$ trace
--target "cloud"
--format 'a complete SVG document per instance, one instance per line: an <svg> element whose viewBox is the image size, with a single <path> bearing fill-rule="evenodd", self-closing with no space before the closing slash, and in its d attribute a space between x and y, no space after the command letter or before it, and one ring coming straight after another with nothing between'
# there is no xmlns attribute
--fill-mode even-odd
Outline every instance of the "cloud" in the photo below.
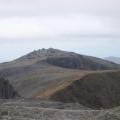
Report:
<svg viewBox="0 0 120 120"><path fill-rule="evenodd" d="M99 17L87 15L75 14L69 14L66 16L45 16L27 17L12 17L4 18L0 19L0 37L3 38L27 38L46 37L44 38L53 37L61 37L68 36L69 38L69 35L73 37L74 36L88 37L109 37L109 35L113 37L115 36L119 36L119 29L115 27L114 26L115 26L113 20L112 22L108 21L108 18L104 17ZM111 26L108 24L113 24L113 26Z"/></svg>
<svg viewBox="0 0 120 120"><path fill-rule="evenodd" d="M116 16L120 16L119 14L120 10L120 1L118 0L84 0L85 1L81 0L34 0L36 1L32 0L0 0L0 13L2 16L9 15L27 15L25 16L34 15L32 16L36 15L55 14L62 14L70 12L75 12L87 14L96 15L103 15Z"/></svg>

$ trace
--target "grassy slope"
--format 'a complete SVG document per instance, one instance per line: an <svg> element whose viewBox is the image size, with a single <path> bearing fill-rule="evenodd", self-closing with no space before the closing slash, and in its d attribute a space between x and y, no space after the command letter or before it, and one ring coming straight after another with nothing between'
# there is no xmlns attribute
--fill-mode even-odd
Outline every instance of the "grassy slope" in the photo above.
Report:
<svg viewBox="0 0 120 120"><path fill-rule="evenodd" d="M60 89L60 85L62 84L66 85L75 80L78 79L84 75L86 73L83 71L75 70L65 69L53 66L45 63L39 63L41 62L26 66L16 67L5 69L0 71L0 75L2 76L2 75L9 80L12 85L13 85L15 89L20 95L21 96L27 98L35 98L39 96L39 97L43 96L45 90L48 90L52 88L53 91L56 91L55 89ZM53 90L53 89L55 86L56 88Z"/></svg>
<svg viewBox="0 0 120 120"><path fill-rule="evenodd" d="M113 107L118 106L120 105L120 71L116 71L118 72L96 73L90 74L86 76L79 80L74 81L72 84L59 91L58 91L52 95L50 99L52 100L64 102L77 102L85 106L93 108L109 108Z"/></svg>
<svg viewBox="0 0 120 120"><path fill-rule="evenodd" d="M60 62L61 58L62 57L66 57L68 61L69 59L71 64L67 61L65 61L65 63L68 62L68 65L72 64L72 66L74 66L72 61L76 60L78 63L80 59L83 63L84 63L85 67L95 67L101 68L101 65L110 66L107 68L116 68L117 66L118 65L96 58L87 56L83 56L73 53L60 51L56 53L52 52L49 55L49 53L42 56L39 56L38 52L37 50L34 54L32 53L31 53L26 56L21 57L21 58L11 62L0 64L0 76L2 76L8 79L15 89L22 97L29 98L43 98L47 99L52 95L59 91L63 90L69 86L76 82L76 80L82 79L84 76L92 72L92 73L95 71L89 71L69 69L61 68L54 65L51 65L47 63L43 62L43 60L44 60L50 57L50 58L54 58L57 54L58 62ZM76 62L75 61L75 66L76 66ZM81 66L81 62L79 65ZM70 59L68 58L73 57ZM108 75L107 79L109 77ZM78 91L77 91L78 93L80 92ZM63 60L62 63L64 60L63 58ZM72 91L71 94L72 96Z"/></svg>

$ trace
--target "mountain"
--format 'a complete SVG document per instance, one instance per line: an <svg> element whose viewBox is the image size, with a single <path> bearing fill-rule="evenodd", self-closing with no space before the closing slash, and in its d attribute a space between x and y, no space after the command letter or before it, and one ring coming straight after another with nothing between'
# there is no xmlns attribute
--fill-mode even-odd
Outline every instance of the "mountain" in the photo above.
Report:
<svg viewBox="0 0 120 120"><path fill-rule="evenodd" d="M120 64L120 58L118 57L107 57L103 59L110 61L111 62L117 63L115 64Z"/></svg>
<svg viewBox="0 0 120 120"><path fill-rule="evenodd" d="M51 65L58 66L58 67L74 69L91 70L105 70L116 69L120 68L120 66L116 65L115 63L109 62L105 60L99 58L83 55L78 54L73 52L68 52L55 49L51 48L47 49L42 49L35 51L32 52L18 59L11 62L0 64L0 69L10 68L17 67L27 66L35 64L45 63Z"/></svg>
<svg viewBox="0 0 120 120"><path fill-rule="evenodd" d="M42 49L35 51L32 52L13 61L0 64L0 77L3 77L8 80L10 84L19 95L23 98L28 98L41 99L65 102L77 102L84 105L85 106L93 108L99 108L100 110L100 107L107 108L119 105L119 101L117 104L116 101L119 100L120 102L120 98L119 95L115 96L114 95L118 88L118 94L119 92L118 84L119 82L119 78L120 76L118 74L120 66L112 62L109 62L105 60L99 58L83 55L78 54L76 53L63 51L51 48L49 49ZM95 77L93 77L87 80L84 78L95 73ZM81 88L81 84L79 84L79 81L83 81L86 83L81 83L84 88ZM116 89L112 91L112 85L113 85L115 84ZM70 89L69 86L75 86L74 89ZM70 95L66 94L66 91L70 91ZM107 100L109 100L108 105L105 105ZM80 94L78 93L82 93L80 97L76 97ZM63 96L66 96L71 99L64 98ZM100 90L106 88L104 92ZM114 71L117 75L116 76L112 74L114 74ZM75 96L73 95L74 91L76 93ZM96 105L92 105L95 101ZM103 76L98 75L103 73ZM79 86L73 85L77 83L77 84ZM92 92L89 90L93 88ZM102 103L101 101L99 102L100 99L102 99ZM92 98L89 101L88 98ZM107 75L105 75L109 73L111 74ZM111 99L112 97L116 99ZM65 91L65 92L62 92L62 90ZM63 97L64 99L60 98ZM85 95L85 97L82 96ZM109 76L112 75L114 76ZM107 85L108 82L108 87ZM103 94L103 99L102 97Z"/></svg>
<svg viewBox="0 0 120 120"><path fill-rule="evenodd" d="M55 49L51 48L49 49L44 49L36 51L33 52L27 55L20 58L19 60L24 60L28 59L32 61L33 60L35 60L39 62L39 61L41 62L42 61L49 64L65 68L75 69L92 70L112 69L116 69L119 67L116 64L106 61L102 59L89 56L82 55L71 52L68 52Z"/></svg>

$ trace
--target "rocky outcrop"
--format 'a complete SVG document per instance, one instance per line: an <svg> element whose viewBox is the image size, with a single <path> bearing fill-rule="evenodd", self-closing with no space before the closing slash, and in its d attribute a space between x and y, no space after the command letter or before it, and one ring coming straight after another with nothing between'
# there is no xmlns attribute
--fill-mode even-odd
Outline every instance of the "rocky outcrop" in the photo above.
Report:
<svg viewBox="0 0 120 120"><path fill-rule="evenodd" d="M13 85L10 85L8 81L3 78L0 78L0 99L4 99L17 98L19 97L18 93L16 92L12 86Z"/></svg>

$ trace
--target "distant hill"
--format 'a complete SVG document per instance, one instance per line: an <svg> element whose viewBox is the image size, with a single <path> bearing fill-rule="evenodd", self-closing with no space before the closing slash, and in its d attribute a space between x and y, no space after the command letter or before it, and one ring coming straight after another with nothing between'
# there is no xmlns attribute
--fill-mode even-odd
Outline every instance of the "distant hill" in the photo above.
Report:
<svg viewBox="0 0 120 120"><path fill-rule="evenodd" d="M120 64L120 57L107 57L103 59L110 61L111 62L117 63L115 64Z"/></svg>

